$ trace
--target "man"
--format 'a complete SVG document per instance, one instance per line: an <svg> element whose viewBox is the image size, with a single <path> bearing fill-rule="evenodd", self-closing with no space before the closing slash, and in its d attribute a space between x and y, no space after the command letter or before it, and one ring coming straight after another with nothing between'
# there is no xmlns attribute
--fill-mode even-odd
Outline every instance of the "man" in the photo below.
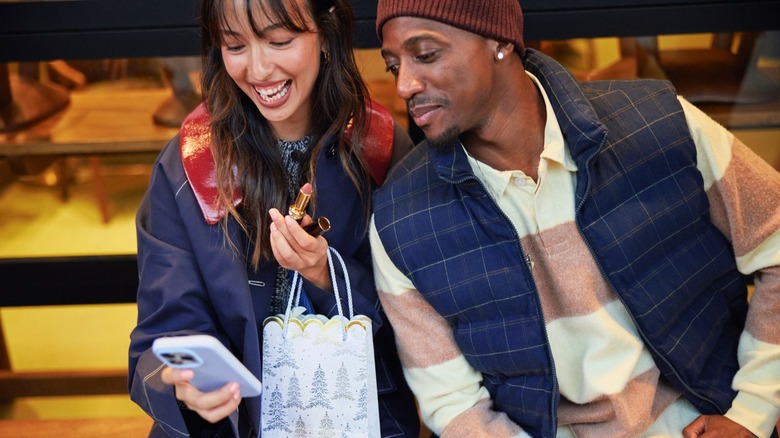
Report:
<svg viewBox="0 0 780 438"><path fill-rule="evenodd" d="M667 81L578 83L554 60L522 45L522 13L516 0L378 0L377 28L387 69L395 75L397 91L427 138L396 167L375 197L371 234L376 276L382 302L395 329L406 376L417 397L424 420L436 434L446 437L656 436L713 437L771 436L780 413L780 248L780 176L727 131L677 95ZM742 274L754 275L755 289L749 309Z"/></svg>

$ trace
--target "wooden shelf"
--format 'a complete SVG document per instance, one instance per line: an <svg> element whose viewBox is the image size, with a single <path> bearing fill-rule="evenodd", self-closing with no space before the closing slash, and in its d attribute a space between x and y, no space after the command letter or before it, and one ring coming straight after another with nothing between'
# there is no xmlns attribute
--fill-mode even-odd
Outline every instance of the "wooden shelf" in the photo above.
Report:
<svg viewBox="0 0 780 438"><path fill-rule="evenodd" d="M0 400L9 400L20 397L61 396L86 395L102 395L127 394L127 369L109 370L52 371L32 371L24 372L20 371L0 370Z"/></svg>
<svg viewBox="0 0 780 438"><path fill-rule="evenodd" d="M149 435L153 422L151 418L144 416L117 418L71 419L56 419L40 420L36 419L14 420L0 420L0 436L11 437L44 438L55 437L66 438L70 437L87 438L95 438L109 436L113 438L135 438Z"/></svg>
<svg viewBox="0 0 780 438"><path fill-rule="evenodd" d="M0 133L0 156L61 155L91 155L148 152L157 152L178 132L178 128L163 127L154 124L152 118L154 112L160 103L170 95L170 90L161 89L92 90L84 92L76 91L71 92L69 105L62 111L28 129L12 132Z"/></svg>

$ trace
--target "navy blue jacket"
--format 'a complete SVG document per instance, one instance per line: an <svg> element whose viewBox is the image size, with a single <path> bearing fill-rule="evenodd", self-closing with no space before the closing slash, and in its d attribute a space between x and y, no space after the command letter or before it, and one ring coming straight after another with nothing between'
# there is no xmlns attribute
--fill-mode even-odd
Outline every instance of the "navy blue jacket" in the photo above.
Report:
<svg viewBox="0 0 780 438"><path fill-rule="evenodd" d="M577 225L602 273L627 308L662 374L704 414L725 413L735 395L730 383L737 370L737 345L747 311L746 288L736 267L733 247L709 220L709 204L696 163L696 150L674 90L668 82L652 81L577 83L559 64L531 48L524 57L525 68L539 79L548 95L568 147L577 165L575 208ZM389 257L436 310L451 324L455 339L468 362L481 373L496 409L504 412L530 434L545 437L556 436L559 391L538 294L515 229L473 173L462 148L455 142L451 148L434 150L421 144L390 172L387 183L374 194L376 228ZM506 339L507 331L518 335Z"/></svg>
<svg viewBox="0 0 780 438"><path fill-rule="evenodd" d="M178 135L164 148L154 165L149 187L137 213L138 258L140 282L138 293L138 323L131 335L129 370L130 396L156 421L150 436L189 436L182 414L188 415L177 403L172 386L163 384L160 379L161 364L150 351L151 344L157 337L204 333L215 336L225 345L258 377L262 376L262 322L268 316L277 262L263 263L257 273L247 268L247 258L250 251L246 236L232 219L229 224L229 240L237 243L237 250L231 248L220 224L207 224L182 164ZM419 423L413 398L403 378L391 327L385 321L374 286L363 199L345 174L338 158L323 147L317 163L317 215L329 217L333 227L325 236L332 247L336 248L345 260L352 286L355 312L371 317L374 327L374 341L382 436L418 437ZM242 399L239 410L230 417L232 435L255 437L260 429L260 397ZM331 316L337 313L334 294L316 288L307 282L303 285L317 312Z"/></svg>

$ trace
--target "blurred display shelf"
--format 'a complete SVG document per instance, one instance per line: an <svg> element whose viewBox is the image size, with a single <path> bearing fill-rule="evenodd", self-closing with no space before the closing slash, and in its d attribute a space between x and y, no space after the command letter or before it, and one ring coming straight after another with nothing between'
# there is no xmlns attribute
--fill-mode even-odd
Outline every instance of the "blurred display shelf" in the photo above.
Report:
<svg viewBox="0 0 780 438"><path fill-rule="evenodd" d="M698 103L697 106L720 124L730 129L764 129L780 127L780 98L776 100L764 103L750 104L730 104Z"/></svg>
<svg viewBox="0 0 780 438"><path fill-rule="evenodd" d="M178 132L177 128L163 127L154 124L152 118L154 111L171 93L168 89L142 89L114 90L105 90L75 91L71 92L69 105L63 110L30 128L17 131L0 133L0 156L13 157L36 155L91 155L148 152L157 152Z"/></svg>

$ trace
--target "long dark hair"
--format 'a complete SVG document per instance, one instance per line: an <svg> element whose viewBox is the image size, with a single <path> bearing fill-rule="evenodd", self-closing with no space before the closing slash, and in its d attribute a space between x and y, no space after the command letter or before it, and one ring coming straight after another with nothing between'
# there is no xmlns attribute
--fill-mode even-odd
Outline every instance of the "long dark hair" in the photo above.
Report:
<svg viewBox="0 0 780 438"><path fill-rule="evenodd" d="M227 227L228 218L232 216L253 240L252 265L257 268L261 260L271 260L273 256L268 233L270 222L267 212L273 206L285 214L288 202L288 177L270 124L259 112L254 104L238 87L225 70L221 54L222 30L228 28L224 4L234 0L203 0L201 7L201 37L203 64L202 90L211 120L212 147L217 171L218 203L228 211L222 226ZM309 152L307 177L314 185L315 163L324 142L331 136L336 138L335 149L344 169L363 197L368 175L359 140L366 124L366 101L368 93L355 62L352 43L353 17L348 0L305 0L306 11L295 0L244 0L245 11L255 33L260 34L252 18L262 13L293 32L318 32L328 57L320 61L320 70L313 89L313 116L312 124L313 146ZM352 142L346 143L342 135L352 122ZM237 191L243 198L239 208L234 207L233 200ZM306 16L313 17L316 29L307 29Z"/></svg>

